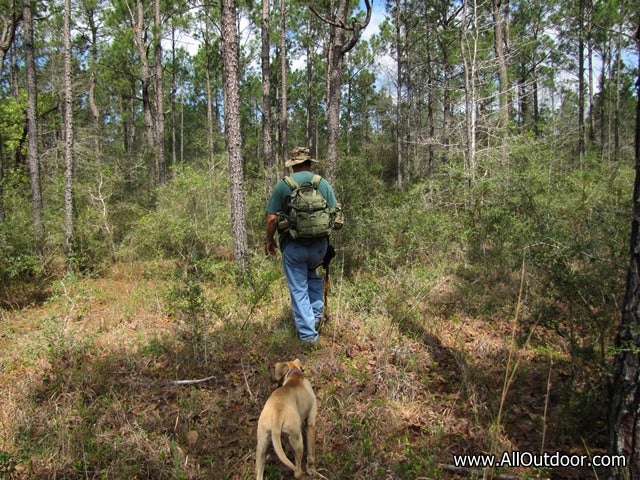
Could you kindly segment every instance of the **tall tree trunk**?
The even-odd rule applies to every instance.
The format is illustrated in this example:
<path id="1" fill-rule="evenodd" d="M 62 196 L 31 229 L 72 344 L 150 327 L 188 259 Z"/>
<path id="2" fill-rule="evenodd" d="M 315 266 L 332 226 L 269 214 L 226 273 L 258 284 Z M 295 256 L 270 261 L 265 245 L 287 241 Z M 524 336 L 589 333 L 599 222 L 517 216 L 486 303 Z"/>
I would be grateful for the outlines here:
<path id="1" fill-rule="evenodd" d="M 580 159 L 580 164 L 582 167 L 582 162 L 585 151 L 585 83 L 584 76 L 585 72 L 584 59 L 584 38 L 585 34 L 584 30 L 584 22 L 585 0 L 579 0 L 578 25 L 579 30 L 578 61 L 578 91 L 579 95 L 578 116 L 578 133 L 579 137 L 578 142 L 578 152 Z"/>
<path id="2" fill-rule="evenodd" d="M 476 81 L 477 55 L 478 41 L 478 28 L 477 7 L 476 0 L 473 0 L 473 26 L 470 34 L 467 25 L 468 19 L 467 15 L 470 8 L 468 0 L 464 0 L 461 25 L 461 49 L 464 69 L 465 87 L 466 134 L 466 149 L 465 153 L 466 161 L 466 166 L 469 172 L 469 183 L 473 182 L 475 175 L 477 104 Z"/>
<path id="3" fill-rule="evenodd" d="M 352 21 L 351 27 L 346 27 L 349 7 L 349 0 L 339 0 L 337 9 L 331 12 L 331 19 L 323 18 L 314 8 L 310 7 L 317 16 L 330 25 L 330 37 L 328 61 L 327 124 L 327 162 L 325 176 L 331 181 L 335 178 L 338 156 L 338 142 L 342 77 L 344 66 L 344 56 L 354 48 L 360 38 L 361 31 L 368 25 L 371 17 L 371 5 L 370 0 L 365 0 L 366 18 L 364 22 Z M 351 32 L 350 38 L 346 34 L 347 30 Z"/>
<path id="4" fill-rule="evenodd" d="M 238 272 L 243 276 L 247 274 L 248 262 L 248 250 L 246 226 L 246 207 L 244 194 L 242 152 L 242 143 L 240 123 L 239 67 L 239 50 L 238 29 L 236 17 L 236 5 L 235 0 L 221 0 L 222 36 L 221 34 L 223 63 L 224 105 L 224 122 L 229 166 L 233 246 L 234 256 Z"/>
<path id="5" fill-rule="evenodd" d="M 143 0 L 136 0 L 136 13 L 130 12 L 131 18 L 131 24 L 135 34 L 135 41 L 139 55 L 142 90 L 143 116 L 144 120 L 146 144 L 146 155 L 148 162 L 148 168 L 149 182 L 150 186 L 156 186 L 158 176 L 156 150 L 156 144 L 154 136 L 154 125 L 151 101 L 151 78 L 147 47 L 144 36 L 144 13 Z"/>
<path id="6" fill-rule="evenodd" d="M 314 110 L 313 105 L 313 71 L 314 69 L 312 55 L 312 47 L 313 41 L 307 41 L 305 46 L 306 56 L 306 102 L 305 125 L 305 142 L 311 149 L 311 145 L 314 144 L 317 151 L 318 146 L 318 139 L 315 134 L 314 125 L 312 124 L 312 120 L 315 116 L 313 114 Z M 312 31 L 313 25 L 311 19 L 309 19 L 308 24 L 310 38 L 312 35 Z M 313 143 L 311 139 L 315 137 L 315 141 Z M 313 156 L 317 157 L 317 153 Z M 318 123 L 316 119 L 316 125 Z"/>
<path id="7" fill-rule="evenodd" d="M 27 100 L 27 107 L 26 116 L 28 135 L 28 160 L 30 176 L 32 212 L 33 224 L 36 240 L 40 247 L 44 238 L 43 203 L 41 189 L 39 148 L 38 150 L 37 91 L 36 69 L 34 48 L 33 19 L 32 12 L 33 0 L 24 0 L 23 7 L 23 22 Z"/>
<path id="8" fill-rule="evenodd" d="M 94 154 L 97 162 L 101 164 L 102 154 L 101 142 L 102 134 L 102 129 L 100 113 L 96 100 L 97 75 L 98 61 L 98 27 L 95 20 L 95 10 L 89 8 L 86 12 L 89 25 L 91 46 L 90 44 L 91 60 L 89 83 L 88 102 L 92 117 L 94 144 Z"/>
<path id="9" fill-rule="evenodd" d="M 508 66 L 508 62 L 505 50 L 504 22 L 502 12 L 503 4 L 503 0 L 492 0 L 492 13 L 494 22 L 494 49 L 496 53 L 496 58 L 498 63 L 499 81 L 499 106 L 500 110 L 499 117 L 499 126 L 506 127 L 508 123 L 510 112 Z"/>
<path id="10" fill-rule="evenodd" d="M 596 139 L 596 132 L 595 119 L 596 121 L 594 98 L 594 85 L 593 62 L 593 0 L 587 0 L 587 5 L 586 9 L 587 21 L 586 39 L 587 47 L 587 54 L 588 104 L 588 115 L 589 127 L 587 132 L 589 143 L 592 147 Z M 604 58 L 602 63 L 606 63 Z M 602 69 L 604 70 L 604 65 L 602 65 Z"/>
<path id="11" fill-rule="evenodd" d="M 627 460 L 627 468 L 613 469 L 611 477 L 616 480 L 626 479 L 631 480 L 640 480 L 640 73 L 635 84 L 637 93 L 635 143 L 635 178 L 633 196 L 633 211 L 630 246 L 631 255 L 621 322 L 616 340 L 616 348 L 617 354 L 615 358 L 609 417 L 609 452 L 613 455 L 624 455 Z M 640 51 L 640 22 L 636 34 L 637 47 Z M 638 58 L 638 66 L 640 71 L 640 52 Z"/>
<path id="12" fill-rule="evenodd" d="M 73 267 L 73 259 L 74 205 L 73 189 L 74 181 L 74 158 L 73 149 L 74 145 L 73 124 L 73 104 L 72 79 L 71 22 L 71 0 L 65 0 L 64 5 L 63 23 L 64 23 L 63 41 L 64 47 L 64 133 L 65 147 L 64 151 L 65 165 L 64 210 L 64 248 L 66 257 L 67 271 L 70 272 Z"/>
<path id="13" fill-rule="evenodd" d="M 4 58 L 7 52 L 13 43 L 17 26 L 22 17 L 22 11 L 18 10 L 15 0 L 9 0 L 7 7 L 7 11 L 0 11 L 0 76 L 2 73 L 4 62 Z M 4 200 L 3 186 L 4 182 L 4 156 L 2 150 L 2 145 L 0 145 L 0 222 L 4 221 L 5 217 Z"/>
<path id="14" fill-rule="evenodd" d="M 614 152 L 614 160 L 618 160 L 620 157 L 620 124 L 621 102 L 621 89 L 622 52 L 623 48 L 622 44 L 623 32 L 623 23 L 620 21 L 618 32 L 616 38 L 616 94 L 614 120 L 613 130 L 614 142 L 613 150 Z"/>
<path id="15" fill-rule="evenodd" d="M 164 144 L 165 138 L 164 92 L 163 83 L 163 72 L 162 63 L 163 59 L 162 40 L 162 28 L 160 6 L 160 0 L 155 0 L 154 5 L 154 39 L 155 73 L 154 77 L 155 87 L 155 150 L 157 181 L 158 185 L 163 185 L 166 181 L 167 168 Z"/>
<path id="16" fill-rule="evenodd" d="M 178 161 L 177 156 L 177 97 L 176 99 L 177 91 L 177 73 L 176 50 L 176 41 L 175 37 L 176 27 L 172 21 L 171 32 L 172 43 L 171 56 L 172 69 L 171 78 L 171 91 L 170 95 L 171 113 L 170 119 L 171 129 L 171 165 L 175 165 Z"/>
<path id="17" fill-rule="evenodd" d="M 204 38 L 205 64 L 205 85 L 207 102 L 206 103 L 207 125 L 207 144 L 208 150 L 209 168 L 212 169 L 214 163 L 213 159 L 214 143 L 214 129 L 213 106 L 213 102 L 211 80 L 211 61 L 209 29 L 205 26 L 203 34 Z"/>
<path id="18" fill-rule="evenodd" d="M 289 150 L 288 143 L 288 90 L 287 71 L 288 73 L 287 63 L 288 51 L 286 43 L 286 4 L 285 0 L 280 0 L 280 27 L 281 31 L 280 46 L 280 56 L 281 98 L 280 129 L 280 138 L 281 158 L 286 159 Z"/>
<path id="19" fill-rule="evenodd" d="M 22 17 L 22 13 L 17 7 L 16 0 L 8 0 L 7 11 L 0 11 L 0 73 L 1 75 L 4 62 L 4 58 L 7 52 L 13 43 L 17 26 Z"/>
<path id="20" fill-rule="evenodd" d="M 396 153 L 397 175 L 397 186 L 400 191 L 404 186 L 404 178 L 405 162 L 403 152 L 403 135 L 406 129 L 404 122 L 405 116 L 403 113 L 403 67 L 403 53 L 404 51 L 402 33 L 402 21 L 401 8 L 402 4 L 401 0 L 396 0 L 395 5 L 395 33 L 396 55 L 396 127 L 397 131 L 396 138 Z"/>
<path id="21" fill-rule="evenodd" d="M 452 112 L 452 105 L 449 82 L 453 75 L 453 66 L 449 58 L 449 53 L 448 46 L 443 45 L 443 101 L 442 105 L 443 111 L 442 139 L 443 147 L 443 161 L 447 161 L 449 154 L 451 142 Z"/>
<path id="22" fill-rule="evenodd" d="M 265 172 L 265 196 L 268 195 L 275 183 L 274 163 L 271 130 L 272 126 L 271 105 L 271 79 L 270 36 L 270 0 L 262 0 L 261 33 L 261 57 L 262 79 L 262 148 L 263 163 Z"/>

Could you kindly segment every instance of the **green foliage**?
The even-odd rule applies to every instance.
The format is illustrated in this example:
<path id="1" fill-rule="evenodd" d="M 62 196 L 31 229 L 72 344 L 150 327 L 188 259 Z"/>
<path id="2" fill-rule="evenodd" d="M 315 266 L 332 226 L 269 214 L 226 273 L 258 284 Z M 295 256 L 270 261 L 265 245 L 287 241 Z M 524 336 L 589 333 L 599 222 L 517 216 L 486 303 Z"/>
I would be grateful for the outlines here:
<path id="1" fill-rule="evenodd" d="M 47 277 L 47 270 L 46 265 L 39 256 L 32 225 L 30 207 L 27 199 L 21 194 L 24 190 L 28 180 L 22 171 L 12 171 L 6 176 L 4 184 L 4 192 L 11 194 L 4 199 L 4 206 L 7 212 L 4 221 L 0 223 L 0 305 L 18 305 L 24 302 L 30 302 L 39 297 Z"/>
<path id="2" fill-rule="evenodd" d="M 422 270 L 455 275 L 455 294 L 470 314 L 511 316 L 518 299 L 521 274 L 525 271 L 523 324 L 550 327 L 567 339 L 571 353 L 593 361 L 604 362 L 611 324 L 618 317 L 618 307 L 624 287 L 629 231 L 630 169 L 615 162 L 602 163 L 598 157 L 586 157 L 579 165 L 530 137 L 520 137 L 503 150 L 479 159 L 477 177 L 470 182 L 465 170 L 452 165 L 445 166 L 428 179 L 417 183 L 405 191 L 398 192 L 380 180 L 382 166 L 365 162 L 364 158 L 346 158 L 341 165 L 338 194 L 345 207 L 346 226 L 335 239 L 343 255 L 346 272 L 358 279 L 358 290 L 352 300 L 367 310 L 377 309 L 378 313 L 391 312 L 405 330 L 413 331 L 418 312 L 413 306 L 421 291 L 406 280 Z"/>
<path id="3" fill-rule="evenodd" d="M 23 142 L 24 136 L 26 93 L 24 90 L 18 99 L 11 96 L 0 99 L 0 127 L 2 146 L 1 151 L 9 153 L 17 152 Z"/>
<path id="4" fill-rule="evenodd" d="M 439 184 L 431 180 L 416 184 L 406 192 L 400 192 L 382 181 L 384 165 L 367 163 L 367 158 L 346 158 L 340 168 L 340 178 L 338 196 L 343 205 L 345 217 L 345 227 L 337 237 L 343 246 L 348 270 L 355 266 L 391 269 L 434 262 L 442 255 L 451 256 L 462 248 L 464 226 L 461 222 L 461 216 L 449 203 L 451 199 Z"/>
<path id="5" fill-rule="evenodd" d="M 521 268 L 525 268 L 528 312 L 530 321 L 554 328 L 568 339 L 574 352 L 587 350 L 604 356 L 604 347 L 611 322 L 617 315 L 617 300 L 622 293 L 629 231 L 628 200 L 631 196 L 628 180 L 633 173 L 615 164 L 585 163 L 581 169 L 574 168 L 569 161 L 554 163 L 555 153 L 542 149 L 533 142 L 523 141 L 505 158 L 486 163 L 487 174 L 476 181 L 470 191 L 470 205 L 466 210 L 467 262 L 461 264 L 458 273 L 464 281 L 465 296 L 474 300 L 468 305 L 477 307 L 479 312 L 492 314 L 516 302 Z"/>
<path id="6" fill-rule="evenodd" d="M 231 245 L 230 214 L 227 176 L 221 172 L 197 172 L 188 168 L 176 172 L 176 177 L 159 190 L 156 208 L 142 216 L 125 239 L 123 253 L 140 258 L 171 258 L 187 262 L 211 262 L 217 258 L 228 257 Z"/>

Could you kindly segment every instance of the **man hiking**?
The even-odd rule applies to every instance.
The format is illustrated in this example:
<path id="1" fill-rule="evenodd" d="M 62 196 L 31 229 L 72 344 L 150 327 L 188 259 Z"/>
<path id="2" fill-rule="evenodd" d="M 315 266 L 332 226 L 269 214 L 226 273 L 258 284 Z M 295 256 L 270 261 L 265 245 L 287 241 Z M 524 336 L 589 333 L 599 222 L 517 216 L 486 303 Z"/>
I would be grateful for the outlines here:
<path id="1" fill-rule="evenodd" d="M 299 147 L 292 150 L 291 158 L 286 161 L 285 166 L 291 169 L 292 173 L 277 183 L 266 206 L 266 252 L 270 255 L 276 255 L 278 243 L 281 251 L 284 271 L 291 297 L 293 316 L 300 340 L 316 345 L 318 338 L 317 327 L 322 318 L 324 305 L 323 296 L 323 280 L 316 272 L 316 268 L 322 263 L 329 247 L 329 232 L 342 226 L 342 218 L 336 218 L 339 207 L 332 187 L 327 180 L 313 173 L 312 164 L 318 161 L 311 158 L 309 149 Z M 275 236 L 276 232 L 280 233 L 277 245 Z"/>

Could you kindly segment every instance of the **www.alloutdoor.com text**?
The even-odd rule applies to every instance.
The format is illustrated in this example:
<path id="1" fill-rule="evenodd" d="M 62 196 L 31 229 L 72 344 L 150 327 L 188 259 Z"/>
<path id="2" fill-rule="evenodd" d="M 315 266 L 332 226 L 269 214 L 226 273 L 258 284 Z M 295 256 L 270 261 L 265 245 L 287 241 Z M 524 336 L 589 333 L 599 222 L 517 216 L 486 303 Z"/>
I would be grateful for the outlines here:
<path id="1" fill-rule="evenodd" d="M 558 452 L 552 453 L 536 453 L 524 451 L 514 451 L 512 452 L 505 452 L 501 455 L 479 454 L 453 455 L 453 462 L 456 467 L 485 468 L 505 468 L 516 467 L 527 468 L 531 467 L 542 468 L 569 467 L 582 468 L 626 468 L 626 458 L 621 455 L 590 455 L 571 454 Z"/>

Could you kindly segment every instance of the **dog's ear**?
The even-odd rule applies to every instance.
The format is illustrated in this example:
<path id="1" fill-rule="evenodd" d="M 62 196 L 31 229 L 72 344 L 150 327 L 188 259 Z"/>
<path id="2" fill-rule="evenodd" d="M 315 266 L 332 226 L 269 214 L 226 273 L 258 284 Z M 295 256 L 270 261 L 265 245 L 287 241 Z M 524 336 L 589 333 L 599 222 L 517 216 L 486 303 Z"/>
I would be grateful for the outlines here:
<path id="1" fill-rule="evenodd" d="M 291 362 L 294 366 L 302 371 L 304 371 L 303 367 L 302 366 L 301 361 L 298 359 L 296 359 L 292 362 Z"/>
<path id="2" fill-rule="evenodd" d="M 288 369 L 287 363 L 285 362 L 277 362 L 275 365 L 273 379 L 277 381 L 281 381 Z"/>

